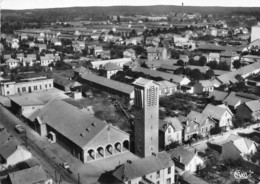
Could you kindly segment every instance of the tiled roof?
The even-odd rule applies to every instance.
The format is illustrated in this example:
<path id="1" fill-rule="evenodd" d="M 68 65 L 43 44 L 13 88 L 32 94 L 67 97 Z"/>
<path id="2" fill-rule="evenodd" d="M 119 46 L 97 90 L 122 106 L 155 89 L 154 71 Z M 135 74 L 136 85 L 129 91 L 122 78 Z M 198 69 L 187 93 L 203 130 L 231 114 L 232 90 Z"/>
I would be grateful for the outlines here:
<path id="1" fill-rule="evenodd" d="M 209 104 L 205 107 L 205 108 L 202 113 L 215 119 L 220 120 L 226 111 L 226 109 L 221 107 L 216 106 Z"/>
<path id="2" fill-rule="evenodd" d="M 147 49 L 147 53 L 159 53 L 163 52 L 165 48 L 163 47 L 150 47 L 148 48 Z"/>
<path id="3" fill-rule="evenodd" d="M 166 80 L 157 82 L 159 85 L 159 89 L 172 88 L 178 87 L 177 86 L 177 85 Z"/>
<path id="4" fill-rule="evenodd" d="M 201 127 L 206 121 L 209 117 L 208 115 L 204 113 L 200 113 L 195 111 L 191 111 L 187 116 L 188 120 L 197 122 Z"/>
<path id="5" fill-rule="evenodd" d="M 29 106 L 40 105 L 44 105 L 44 103 L 37 99 L 33 97 L 27 97 L 18 96 L 14 97 L 10 97 L 11 101 L 12 101 L 21 106 Z"/>
<path id="6" fill-rule="evenodd" d="M 116 168 L 112 175 L 121 181 L 125 182 L 136 178 L 144 176 L 148 174 L 168 168 L 174 165 L 174 163 L 171 158 L 169 154 L 164 151 L 159 153 L 156 156 L 152 155 L 144 158 L 131 161 L 130 163 L 128 162 L 121 165 L 117 168 Z"/>
<path id="7" fill-rule="evenodd" d="M 94 74 L 90 73 L 83 73 L 81 77 L 86 80 L 95 83 L 102 85 L 109 88 L 114 89 L 127 94 L 131 94 L 134 90 L 134 87 L 130 85 L 126 84 L 113 80 L 104 78 L 105 77 L 98 76 Z"/>
<path id="8" fill-rule="evenodd" d="M 142 67 L 138 67 L 133 70 L 136 72 L 141 72 L 147 75 L 154 77 L 161 77 L 166 80 L 171 81 L 171 80 L 176 83 L 178 83 L 178 84 L 182 82 L 182 81 L 185 77 L 177 75 L 175 75 L 163 72 L 152 70 L 147 69 Z"/>
<path id="9" fill-rule="evenodd" d="M 183 129 L 183 127 L 178 118 L 174 117 L 167 117 L 162 121 L 160 121 L 160 130 L 165 131 L 166 131 L 166 130 L 168 126 L 166 125 L 171 125 L 174 129 L 174 131 L 178 131 Z"/>
<path id="10" fill-rule="evenodd" d="M 228 93 L 226 92 L 215 90 L 210 94 L 209 98 L 210 97 L 215 97 L 213 98 L 217 101 L 223 101 L 228 95 Z"/>
<path id="11" fill-rule="evenodd" d="M 1 157 L 3 157 L 6 161 L 9 156 L 10 156 L 17 150 L 18 142 L 17 142 L 13 139 L 9 140 L 7 140 L 4 144 L 0 145 L 0 153 Z"/>
<path id="12" fill-rule="evenodd" d="M 174 159 L 179 161 L 180 156 L 181 158 L 181 163 L 185 164 L 183 165 L 188 165 L 190 162 L 196 155 L 195 151 L 192 151 L 182 147 L 179 147 L 175 149 L 170 151 L 170 152 L 172 159 Z"/>
<path id="13" fill-rule="evenodd" d="M 103 67 L 102 69 L 108 71 L 115 70 L 119 70 L 123 68 L 122 66 L 121 68 L 121 66 L 114 63 L 106 63 Z"/>
<path id="14" fill-rule="evenodd" d="M 11 58 L 10 58 L 5 62 L 8 63 L 19 63 L 19 61 L 15 59 Z"/>
<path id="15" fill-rule="evenodd" d="M 204 87 L 212 87 L 215 85 L 211 82 L 213 81 L 207 80 L 200 80 L 199 83 L 202 83 L 200 84 Z"/>
<path id="16" fill-rule="evenodd" d="M 74 69 L 74 72 L 83 73 L 87 71 L 88 71 L 88 69 L 82 66 L 81 66 L 78 68 Z"/>
<path id="17" fill-rule="evenodd" d="M 28 184 L 41 183 L 47 181 L 49 179 L 50 179 L 47 175 L 45 171 L 40 166 L 36 166 L 34 167 L 10 173 L 9 176 L 10 179 L 12 184 Z"/>
<path id="18" fill-rule="evenodd" d="M 220 54 L 220 57 L 231 57 L 240 56 L 234 52 L 230 51 L 232 50 L 228 50 L 223 52 Z"/>
<path id="19" fill-rule="evenodd" d="M 29 119 L 34 120 L 38 117 L 42 123 L 46 123 L 61 134 L 66 137 L 77 145 L 83 149 L 87 146 L 90 141 L 99 133 L 108 126 L 106 123 L 94 117 L 88 115 L 84 113 L 75 107 L 61 100 L 54 99 L 49 102 L 42 108 L 31 116 Z"/>
<path id="20" fill-rule="evenodd" d="M 246 102 L 245 105 L 253 112 L 260 111 L 260 101 L 258 100 L 254 100 L 252 101 Z"/>
<path id="21" fill-rule="evenodd" d="M 198 49 L 201 50 L 209 50 L 220 51 L 224 51 L 228 50 L 240 52 L 242 51 L 244 47 L 240 46 L 242 47 L 223 46 L 220 46 L 212 44 L 203 44 L 199 45 Z"/>

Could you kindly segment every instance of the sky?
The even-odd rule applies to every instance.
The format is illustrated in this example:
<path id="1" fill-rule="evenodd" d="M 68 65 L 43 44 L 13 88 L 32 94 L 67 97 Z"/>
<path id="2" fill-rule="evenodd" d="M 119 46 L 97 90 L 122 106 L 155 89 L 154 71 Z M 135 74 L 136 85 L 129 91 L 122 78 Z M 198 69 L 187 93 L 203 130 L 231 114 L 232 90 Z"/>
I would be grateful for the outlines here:
<path id="1" fill-rule="evenodd" d="M 217 6 L 240 7 L 260 7 L 260 0 L 0 0 L 2 8 L 3 9 L 25 9 L 48 8 L 65 7 L 84 6 L 105 6 L 128 5 L 135 6 L 150 5 L 181 5 L 183 1 L 185 6 Z"/>

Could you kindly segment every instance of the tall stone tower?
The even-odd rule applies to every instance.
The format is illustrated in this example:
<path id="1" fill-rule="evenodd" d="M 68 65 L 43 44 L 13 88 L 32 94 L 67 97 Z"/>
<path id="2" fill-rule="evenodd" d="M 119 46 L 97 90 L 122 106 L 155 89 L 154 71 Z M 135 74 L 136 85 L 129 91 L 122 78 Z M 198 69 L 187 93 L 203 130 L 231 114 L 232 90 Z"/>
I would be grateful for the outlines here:
<path id="1" fill-rule="evenodd" d="M 135 153 L 142 157 L 146 157 L 154 153 L 158 152 L 159 135 L 158 137 L 159 131 L 159 86 L 155 81 L 145 79 L 140 77 L 135 81 L 133 83 L 135 87 L 135 105 L 138 110 L 135 116 Z"/>

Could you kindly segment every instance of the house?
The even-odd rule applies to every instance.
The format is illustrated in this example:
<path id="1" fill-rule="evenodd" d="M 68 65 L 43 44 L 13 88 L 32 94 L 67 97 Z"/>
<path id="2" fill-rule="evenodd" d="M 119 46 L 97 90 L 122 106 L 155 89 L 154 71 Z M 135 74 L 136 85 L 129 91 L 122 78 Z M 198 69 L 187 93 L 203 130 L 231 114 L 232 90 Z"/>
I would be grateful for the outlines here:
<path id="1" fill-rule="evenodd" d="M 27 40 L 28 38 L 27 34 L 26 33 L 22 33 L 21 36 L 21 40 Z"/>
<path id="2" fill-rule="evenodd" d="M 33 66 L 34 62 L 35 61 L 31 58 L 25 57 L 27 58 L 23 58 L 22 61 L 22 65 L 25 66 Z"/>
<path id="3" fill-rule="evenodd" d="M 38 35 L 40 36 L 37 36 L 36 40 L 41 43 L 45 42 L 44 41 L 44 36 Z"/>
<path id="4" fill-rule="evenodd" d="M 47 45 L 42 43 L 38 43 L 37 46 L 39 48 L 39 52 L 44 51 L 42 50 L 47 50 Z"/>
<path id="5" fill-rule="evenodd" d="M 60 56 L 55 56 L 52 54 L 45 54 L 45 56 L 40 56 L 40 62 L 41 66 L 49 66 L 49 64 L 54 63 L 56 61 L 60 60 Z"/>
<path id="6" fill-rule="evenodd" d="M 106 59 L 110 60 L 111 59 L 111 55 L 110 50 L 105 50 L 101 53 L 101 57 L 102 59 Z"/>
<path id="7" fill-rule="evenodd" d="M 110 79 L 112 75 L 116 74 L 117 72 L 123 70 L 123 67 L 114 63 L 106 63 L 101 69 L 100 67 L 100 72 L 102 76 L 107 77 L 105 78 Z"/>
<path id="8" fill-rule="evenodd" d="M 13 96 L 15 97 L 10 97 L 11 104 L 11 108 L 14 113 L 24 117 L 27 118 L 33 113 L 38 110 L 44 106 L 44 103 L 37 99 L 33 97 L 27 97 L 17 96 Z"/>
<path id="9" fill-rule="evenodd" d="M 150 183 L 151 184 L 160 184 L 158 183 L 165 184 L 171 184 L 175 183 L 175 165 L 168 153 L 164 152 L 160 152 L 160 153 L 149 156 L 144 158 L 131 161 L 130 160 L 125 163 L 120 165 L 114 170 L 112 175 L 114 176 L 116 180 L 114 183 L 128 184 L 133 183 L 146 184 Z"/>
<path id="10" fill-rule="evenodd" d="M 14 41 L 13 40 L 10 44 L 11 48 L 14 49 L 19 49 L 20 46 L 18 42 Z"/>
<path id="11" fill-rule="evenodd" d="M 198 155 L 196 150 L 192 150 L 187 148 L 179 147 L 174 149 L 170 151 L 170 153 L 173 160 L 177 168 L 179 168 L 184 171 L 189 171 L 187 172 L 193 173 L 197 171 L 200 167 L 204 165 L 204 160 Z"/>
<path id="12" fill-rule="evenodd" d="M 100 36 L 100 33 L 93 33 L 91 36 L 92 39 L 96 41 L 99 40 Z"/>
<path id="13" fill-rule="evenodd" d="M 245 159 L 247 155 L 251 155 L 257 152 L 257 149 L 258 145 L 253 141 L 243 137 L 233 134 L 232 134 L 224 140 L 221 144 L 214 142 L 210 142 L 208 145 L 209 148 L 214 151 L 214 156 L 219 160 L 226 160 L 233 159 L 231 160 Z"/>
<path id="14" fill-rule="evenodd" d="M 32 61 L 36 61 L 37 57 L 36 58 L 36 54 L 27 54 L 26 58 L 30 58 Z"/>
<path id="15" fill-rule="evenodd" d="M 220 55 L 220 62 L 224 62 L 225 63 L 229 66 L 230 66 L 230 69 L 231 71 L 234 70 L 233 62 L 236 60 L 239 60 L 239 55 L 235 52 L 229 50 L 229 51 L 222 52 Z"/>
<path id="16" fill-rule="evenodd" d="M 256 120 L 260 119 L 260 101 L 258 100 L 255 100 L 251 101 L 245 102 L 239 105 L 236 109 L 236 115 L 241 118 L 246 120 L 250 120 L 252 119 Z"/>
<path id="17" fill-rule="evenodd" d="M 147 37 L 145 40 L 145 44 L 148 45 L 152 45 L 158 47 L 160 42 L 160 38 L 159 37 L 151 36 L 152 37 Z"/>
<path id="18" fill-rule="evenodd" d="M 82 86 L 79 82 L 75 81 L 70 78 L 68 78 L 61 76 L 55 76 L 54 79 L 54 87 L 55 87 L 62 90 L 66 92 L 82 92 Z"/>
<path id="19" fill-rule="evenodd" d="M 219 127 L 226 129 L 228 129 L 233 126 L 232 120 L 233 114 L 229 108 L 227 106 L 223 105 L 216 106 L 211 104 L 208 104 L 204 109 L 202 113 L 205 114 L 213 119 L 217 122 Z"/>
<path id="20" fill-rule="evenodd" d="M 209 62 L 214 61 L 216 61 L 218 64 L 220 60 L 220 54 L 218 53 L 209 53 L 207 61 Z"/>
<path id="21" fill-rule="evenodd" d="M 214 91 L 214 84 L 209 80 L 200 80 L 202 81 L 192 82 L 191 83 L 187 85 L 182 87 L 183 90 L 186 86 L 186 92 L 193 94 L 211 93 Z"/>
<path id="22" fill-rule="evenodd" d="M 21 62 L 22 61 L 24 57 L 24 53 L 17 53 L 16 55 L 16 59 L 20 61 Z"/>
<path id="23" fill-rule="evenodd" d="M 136 54 L 135 50 L 131 49 L 128 49 L 123 52 L 123 57 L 125 58 L 129 58 L 136 59 Z"/>
<path id="24" fill-rule="evenodd" d="M 188 141 L 199 134 L 199 124 L 195 121 L 191 120 L 194 118 L 189 118 L 181 115 L 179 116 L 178 117 L 179 121 L 183 124 L 183 141 Z"/>
<path id="25" fill-rule="evenodd" d="M 160 120 L 159 123 L 159 144 L 161 148 L 165 149 L 166 147 L 167 146 L 174 142 L 182 143 L 182 135 L 183 127 L 180 121 L 175 117 L 166 117 L 164 120 Z"/>
<path id="26" fill-rule="evenodd" d="M 148 60 L 167 60 L 167 52 L 166 48 L 160 47 L 151 47 L 147 48 L 147 56 Z"/>
<path id="27" fill-rule="evenodd" d="M 190 81 L 187 77 L 183 76 L 176 75 L 164 72 L 157 71 L 155 70 L 151 70 L 146 68 L 140 67 L 136 67 L 132 69 L 133 71 L 137 72 L 141 72 L 152 77 L 157 78 L 163 78 L 161 79 L 166 80 L 176 84 L 179 86 L 186 85 L 190 83 Z"/>
<path id="28" fill-rule="evenodd" d="M 220 103 L 223 103 L 224 99 L 228 96 L 228 93 L 223 91 L 215 90 L 213 92 L 209 94 L 209 98 L 212 98 L 216 101 Z"/>
<path id="29" fill-rule="evenodd" d="M 18 143 L 13 137 L 10 133 L 8 133 L 6 129 L 4 129 L 0 131 L 0 166 L 1 170 L 4 170 L 10 166 L 13 166 L 19 163 L 29 159 L 32 157 L 32 154 L 25 148 L 19 144 Z"/>
<path id="30" fill-rule="evenodd" d="M 44 169 L 40 166 L 36 166 L 29 168 L 18 171 L 13 172 L 8 174 L 8 179 L 10 182 L 10 184 L 34 184 L 38 183 L 45 184 L 52 184 L 54 183 L 52 178 L 49 176 L 47 174 Z"/>
<path id="31" fill-rule="evenodd" d="M 185 63 L 187 64 L 189 60 L 189 56 L 187 55 L 180 55 L 179 60 L 181 60 Z"/>
<path id="32" fill-rule="evenodd" d="M 191 111 L 187 116 L 187 125 L 194 125 L 194 127 L 188 126 L 185 127 L 185 133 L 187 133 L 189 135 L 191 134 L 188 132 L 188 128 L 189 129 L 197 130 L 197 135 L 201 135 L 201 136 L 205 137 L 210 135 L 210 130 L 214 127 L 216 126 L 216 121 L 208 115 L 207 114 L 194 111 Z M 185 137 L 188 135 L 184 134 Z"/>
<path id="33" fill-rule="evenodd" d="M 98 69 L 102 68 L 105 64 L 109 63 L 113 63 L 123 67 L 123 65 L 133 60 L 130 58 L 120 58 L 118 59 L 104 60 L 100 60 L 92 61 L 90 65 L 91 68 L 95 69 L 99 70 Z"/>
<path id="34" fill-rule="evenodd" d="M 42 77 L 30 78 L 28 78 L 22 79 L 18 81 L 2 81 L 0 84 L 0 95 L 5 96 L 9 96 L 19 94 L 27 93 L 31 93 L 37 91 L 44 91 L 48 90 L 53 89 L 53 79 L 50 79 L 45 76 Z"/>
<path id="35" fill-rule="evenodd" d="M 42 137 L 49 137 L 52 142 L 56 142 L 60 143 L 63 148 L 69 151 L 74 156 L 80 160 L 84 163 L 94 161 L 121 154 L 129 150 L 129 134 L 101 120 L 96 118 L 65 102 L 61 100 L 53 99 L 47 103 L 44 107 L 37 111 L 29 118 L 31 122 L 29 122 Z"/>
<path id="36" fill-rule="evenodd" d="M 11 58 L 6 61 L 5 62 L 7 66 L 11 69 L 16 68 L 20 66 L 20 61 L 12 58 Z"/>
<path id="37" fill-rule="evenodd" d="M 166 80 L 161 81 L 157 82 L 159 85 L 159 95 L 162 96 L 171 95 L 177 91 L 177 85 Z"/>
<path id="38" fill-rule="evenodd" d="M 103 50 L 103 47 L 101 46 L 94 46 L 94 54 L 96 57 L 102 54 Z"/>

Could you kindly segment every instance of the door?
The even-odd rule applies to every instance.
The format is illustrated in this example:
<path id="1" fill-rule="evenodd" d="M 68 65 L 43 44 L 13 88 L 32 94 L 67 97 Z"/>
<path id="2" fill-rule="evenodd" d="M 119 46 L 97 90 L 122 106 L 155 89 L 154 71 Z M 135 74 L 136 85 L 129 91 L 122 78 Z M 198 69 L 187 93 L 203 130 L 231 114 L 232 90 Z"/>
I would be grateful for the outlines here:
<path id="1" fill-rule="evenodd" d="M 33 92 L 32 91 L 30 86 L 29 89 L 29 93 Z"/>

